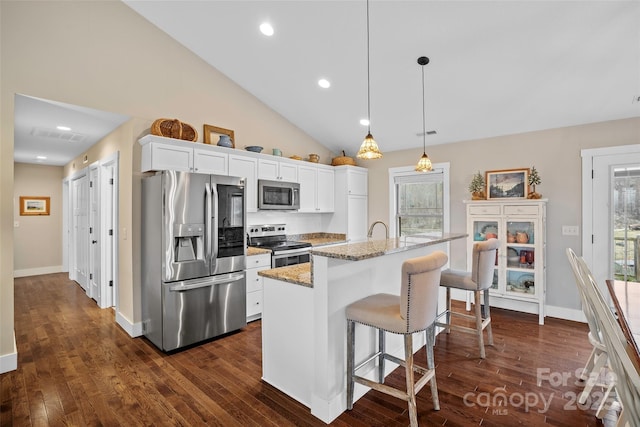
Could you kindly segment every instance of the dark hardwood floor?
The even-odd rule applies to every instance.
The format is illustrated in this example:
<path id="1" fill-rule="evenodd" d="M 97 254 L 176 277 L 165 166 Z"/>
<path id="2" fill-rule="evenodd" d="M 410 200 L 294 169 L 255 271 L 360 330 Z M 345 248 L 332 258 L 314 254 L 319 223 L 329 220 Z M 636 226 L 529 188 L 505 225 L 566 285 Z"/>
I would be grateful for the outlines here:
<path id="1" fill-rule="evenodd" d="M 323 426 L 322 422 L 312 416 L 307 408 L 261 381 L 261 334 L 259 321 L 251 323 L 241 331 L 173 354 L 163 354 L 144 338 L 131 338 L 115 323 L 113 310 L 98 308 L 65 273 L 15 279 L 15 330 L 18 349 L 18 370 L 1 375 L 0 426 L 119 426 L 158 425 L 279 426 Z M 575 400 L 582 387 L 576 383 L 576 370 L 582 367 L 590 352 L 586 325 L 549 318 L 544 326 L 537 325 L 538 316 L 492 309 L 495 347 L 487 347 L 487 360 L 480 360 L 474 336 L 454 332 L 437 336 L 435 355 L 441 411 L 433 411 L 429 386 L 418 394 L 418 415 L 421 426 L 509 426 L 518 425 L 589 426 L 601 425 L 591 408 L 580 409 Z M 409 423 L 405 402 L 372 391 L 331 424 L 337 426 L 405 426 Z M 403 373 L 397 369 L 386 381 L 400 387 L 405 383 Z M 416 355 L 424 363 L 424 348 Z"/>

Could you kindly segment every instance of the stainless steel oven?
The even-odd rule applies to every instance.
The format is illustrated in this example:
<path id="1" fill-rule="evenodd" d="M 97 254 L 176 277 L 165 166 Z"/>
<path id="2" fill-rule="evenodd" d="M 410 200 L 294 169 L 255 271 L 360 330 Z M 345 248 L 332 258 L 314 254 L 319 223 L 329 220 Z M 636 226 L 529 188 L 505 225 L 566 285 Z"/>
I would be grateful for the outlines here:
<path id="1" fill-rule="evenodd" d="M 270 250 L 272 254 L 272 260 L 271 264 L 272 268 L 280 267 L 309 262 L 311 244 L 307 242 L 291 241 L 286 238 L 286 224 L 267 224 L 263 225 L 248 225 L 249 245 Z"/>
<path id="2" fill-rule="evenodd" d="M 301 249 L 294 249 L 275 251 L 272 252 L 272 268 L 294 265 L 302 263 L 309 262 L 310 260 L 309 248 L 305 248 Z"/>

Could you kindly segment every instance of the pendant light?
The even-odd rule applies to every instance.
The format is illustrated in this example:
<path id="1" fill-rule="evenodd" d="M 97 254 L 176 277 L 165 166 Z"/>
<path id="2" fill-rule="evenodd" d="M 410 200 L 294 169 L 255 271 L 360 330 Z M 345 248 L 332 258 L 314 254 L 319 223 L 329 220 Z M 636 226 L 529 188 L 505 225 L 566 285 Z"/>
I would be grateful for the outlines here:
<path id="1" fill-rule="evenodd" d="M 432 164 L 429 158 L 426 153 L 426 124 L 425 99 L 425 94 L 424 71 L 424 66 L 429 63 L 429 58 L 422 56 L 417 59 L 418 64 L 421 66 L 422 72 L 422 96 L 423 104 L 422 102 L 423 112 L 422 118 L 423 126 L 423 154 L 420 159 L 416 166 L 415 171 L 420 172 L 428 172 L 432 170 Z"/>
<path id="2" fill-rule="evenodd" d="M 368 132 L 357 154 L 357 158 L 366 159 L 378 159 L 382 157 L 382 154 L 379 149 L 378 146 L 371 133 L 370 121 L 371 117 L 370 112 L 370 74 L 369 43 L 369 0 L 366 1 L 367 38 L 367 89 L 368 117 L 367 115 L 368 123 Z"/>

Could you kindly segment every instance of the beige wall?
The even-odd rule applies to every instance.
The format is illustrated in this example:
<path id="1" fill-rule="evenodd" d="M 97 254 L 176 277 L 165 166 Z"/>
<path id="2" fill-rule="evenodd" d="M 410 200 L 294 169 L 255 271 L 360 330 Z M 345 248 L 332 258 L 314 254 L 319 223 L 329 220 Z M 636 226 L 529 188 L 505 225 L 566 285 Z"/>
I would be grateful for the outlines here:
<path id="1" fill-rule="evenodd" d="M 569 246 L 581 254 L 581 237 L 560 235 L 562 225 L 582 225 L 581 181 L 582 177 L 581 156 L 582 149 L 633 144 L 640 144 L 640 118 L 629 119 L 527 133 L 428 147 L 426 152 L 434 163 L 449 162 L 451 178 L 451 231 L 466 231 L 465 207 L 463 201 L 470 198 L 467 188 L 475 172 L 479 171 L 534 167 L 539 171 L 543 183 L 535 188 L 545 198 L 549 198 L 547 209 L 547 305 L 580 309 L 579 299 L 570 268 L 566 260 L 565 249 Z M 415 164 L 422 153 L 421 149 L 386 153 L 381 161 L 370 161 L 366 165 L 369 169 L 369 219 L 373 221 L 377 219 L 389 221 L 388 204 L 388 168 Z M 463 240 L 452 244 L 452 267 L 465 269 L 466 265 L 466 252 Z M 385 141 L 378 141 L 383 152 Z"/>
<path id="2" fill-rule="evenodd" d="M 18 223 L 18 227 L 14 227 L 14 270 L 20 274 L 20 270 L 43 270 L 60 271 L 62 267 L 62 180 L 63 168 L 58 166 L 49 166 L 19 163 L 14 163 L 14 195 L 15 205 L 13 215 L 14 221 Z M 50 197 L 50 216 L 20 216 L 19 196 L 45 196 Z"/>
<path id="3" fill-rule="evenodd" d="M 56 1 L 0 2 L 0 39 L 2 56 L 0 66 L 0 237 L 2 244 L 0 248 L 0 356 L 13 352 L 13 127 L 14 96 L 17 93 L 124 114 L 135 118 L 122 133 L 118 144 L 120 155 L 120 250 L 118 306 L 122 316 L 133 323 L 139 321 L 139 277 L 137 256 L 139 212 L 139 150 L 137 139 L 145 133 L 154 119 L 162 117 L 178 118 L 194 126 L 201 136 L 204 123 L 235 130 L 237 146 L 262 145 L 268 150 L 278 146 L 285 154 L 317 152 L 323 160 L 333 157 L 328 150 L 149 23 L 119 1 L 79 2 Z M 123 228 L 127 228 L 127 237 L 125 241 Z"/>

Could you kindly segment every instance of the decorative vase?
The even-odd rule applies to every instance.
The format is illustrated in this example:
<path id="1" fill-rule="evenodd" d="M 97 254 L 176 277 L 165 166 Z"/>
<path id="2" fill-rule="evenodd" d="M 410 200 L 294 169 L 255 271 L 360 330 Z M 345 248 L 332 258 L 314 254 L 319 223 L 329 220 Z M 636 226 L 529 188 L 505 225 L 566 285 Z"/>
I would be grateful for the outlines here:
<path id="1" fill-rule="evenodd" d="M 219 146 L 230 148 L 234 147 L 232 142 L 229 135 L 220 135 L 219 140 L 217 144 Z"/>
<path id="2" fill-rule="evenodd" d="M 472 200 L 485 200 L 486 198 L 485 193 L 482 191 L 478 191 L 476 192 L 472 192 Z"/>
<path id="3" fill-rule="evenodd" d="M 542 195 L 536 192 L 536 186 L 534 185 L 532 185 L 532 189 L 527 196 L 528 199 L 539 199 L 543 196 Z"/>
<path id="4" fill-rule="evenodd" d="M 520 232 L 516 232 L 516 239 L 517 243 L 528 243 L 529 239 L 529 237 L 527 233 L 522 231 L 518 231 Z"/>

